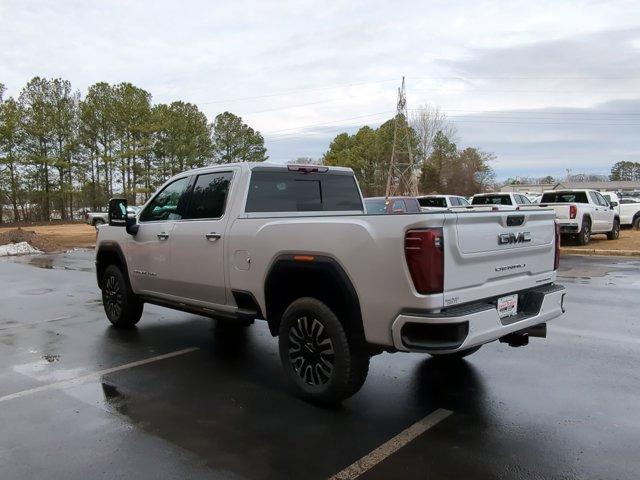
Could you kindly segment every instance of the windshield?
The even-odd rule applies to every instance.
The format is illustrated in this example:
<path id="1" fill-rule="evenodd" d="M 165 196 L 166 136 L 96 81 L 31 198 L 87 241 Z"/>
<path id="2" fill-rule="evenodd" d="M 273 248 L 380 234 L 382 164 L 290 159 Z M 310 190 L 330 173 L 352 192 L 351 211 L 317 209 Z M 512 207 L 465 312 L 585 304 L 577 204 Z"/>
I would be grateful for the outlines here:
<path id="1" fill-rule="evenodd" d="M 539 203 L 589 203 L 586 192 L 550 192 L 544 193 Z"/>
<path id="2" fill-rule="evenodd" d="M 365 209 L 367 214 L 387 214 L 387 203 L 385 199 L 374 199 L 368 198 L 370 199 L 364 198 Z"/>
<path id="3" fill-rule="evenodd" d="M 472 205 L 512 205 L 509 195 L 484 195 L 482 196 L 474 196 L 472 200 Z"/>

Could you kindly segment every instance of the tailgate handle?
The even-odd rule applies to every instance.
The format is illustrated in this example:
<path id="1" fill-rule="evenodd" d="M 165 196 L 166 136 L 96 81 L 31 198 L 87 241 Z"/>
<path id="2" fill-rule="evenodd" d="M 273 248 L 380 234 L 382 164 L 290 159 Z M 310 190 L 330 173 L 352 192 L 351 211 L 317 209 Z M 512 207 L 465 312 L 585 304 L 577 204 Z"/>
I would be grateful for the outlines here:
<path id="1" fill-rule="evenodd" d="M 507 219 L 507 226 L 510 227 L 517 226 L 521 226 L 524 222 L 524 218 L 526 218 L 522 215 L 518 215 L 520 216 L 508 216 Z"/>

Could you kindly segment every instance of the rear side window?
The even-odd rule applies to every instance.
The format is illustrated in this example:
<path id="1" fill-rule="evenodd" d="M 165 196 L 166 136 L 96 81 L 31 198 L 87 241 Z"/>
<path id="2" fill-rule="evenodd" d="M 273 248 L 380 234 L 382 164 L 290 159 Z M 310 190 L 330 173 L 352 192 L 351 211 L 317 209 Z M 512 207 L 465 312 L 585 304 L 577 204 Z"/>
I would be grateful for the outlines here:
<path id="1" fill-rule="evenodd" d="M 446 200 L 444 197 L 425 197 L 417 199 L 421 207 L 436 207 L 445 208 L 447 207 Z"/>
<path id="2" fill-rule="evenodd" d="M 586 192 L 548 192 L 544 193 L 540 201 L 541 204 L 548 203 L 589 203 L 587 197 Z"/>
<path id="3" fill-rule="evenodd" d="M 455 197 L 458 199 L 460 207 L 461 206 L 468 206 L 469 204 L 469 203 L 465 198 L 461 197 Z"/>
<path id="4" fill-rule="evenodd" d="M 281 171 L 253 171 L 251 178 L 245 212 L 291 212 L 314 211 L 363 211 L 362 203 L 355 179 L 352 175 L 322 174 Z"/>
<path id="5" fill-rule="evenodd" d="M 475 196 L 472 200 L 472 205 L 512 205 L 509 195 L 485 195 L 483 196 Z"/>
<path id="6" fill-rule="evenodd" d="M 224 213 L 227 196 L 232 176 L 232 172 L 218 172 L 200 175 L 198 175 L 191 194 L 191 198 L 184 219 L 213 219 L 222 217 Z"/>
<path id="7" fill-rule="evenodd" d="M 178 220 L 182 219 L 182 215 L 178 208 L 189 180 L 188 176 L 172 182 L 168 185 L 156 195 L 149 205 L 145 208 L 140 217 L 140 222 L 151 221 Z"/>

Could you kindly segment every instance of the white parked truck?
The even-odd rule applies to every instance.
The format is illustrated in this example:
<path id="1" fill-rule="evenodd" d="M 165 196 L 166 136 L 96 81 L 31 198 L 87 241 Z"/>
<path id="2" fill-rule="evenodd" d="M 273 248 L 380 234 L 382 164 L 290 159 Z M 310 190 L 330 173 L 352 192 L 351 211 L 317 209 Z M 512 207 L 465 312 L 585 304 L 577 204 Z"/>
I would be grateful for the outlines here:
<path id="1" fill-rule="evenodd" d="M 422 352 L 446 359 L 459 359 L 498 339 L 515 346 L 527 344 L 529 336 L 546 336 L 546 323 L 562 314 L 565 288 L 555 283 L 560 251 L 553 211 L 540 209 L 522 214 L 515 212 L 447 212 L 365 215 L 360 190 L 350 168 L 245 163 L 214 166 L 185 172 L 166 182 L 136 216 L 126 215 L 126 200 L 111 199 L 109 225 L 98 228 L 96 251 L 97 277 L 108 319 L 115 327 L 131 327 L 140 320 L 145 302 L 241 324 L 264 318 L 272 334 L 279 337 L 279 353 L 287 377 L 304 398 L 324 402 L 338 402 L 356 393 L 365 381 L 371 356 L 384 351 Z"/>
<path id="2" fill-rule="evenodd" d="M 617 193 L 613 192 L 602 192 L 602 194 L 612 207 L 614 211 L 618 213 L 620 220 L 620 226 L 631 226 L 636 229 L 640 229 L 640 199 L 629 197 L 619 197 Z"/>
<path id="3" fill-rule="evenodd" d="M 579 244 L 584 245 L 588 244 L 592 234 L 606 234 L 608 239 L 613 240 L 619 238 L 620 218 L 618 214 L 599 191 L 585 189 L 576 189 L 572 190 L 558 190 L 544 192 L 540 202 L 541 207 L 552 207 L 556 213 L 556 220 L 562 234 L 576 236 Z"/>
<path id="4" fill-rule="evenodd" d="M 446 209 L 463 207 L 467 207 L 470 205 L 465 197 L 454 195 L 441 195 L 434 194 L 430 195 L 426 195 L 418 197 L 417 198 L 421 208 L 425 211 L 436 209 Z"/>
<path id="5" fill-rule="evenodd" d="M 492 193 L 483 193 L 477 194 L 472 197 L 471 204 L 474 207 L 490 207 L 495 210 L 511 210 L 518 209 L 525 206 L 531 206 L 532 203 L 527 196 L 516 192 L 494 192 Z"/>

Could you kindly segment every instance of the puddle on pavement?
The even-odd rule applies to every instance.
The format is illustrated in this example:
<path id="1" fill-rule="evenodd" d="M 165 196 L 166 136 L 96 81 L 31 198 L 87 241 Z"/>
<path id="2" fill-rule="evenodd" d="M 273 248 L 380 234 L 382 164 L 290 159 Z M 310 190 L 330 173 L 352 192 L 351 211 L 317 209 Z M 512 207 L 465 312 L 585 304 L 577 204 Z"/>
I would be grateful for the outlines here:
<path id="1" fill-rule="evenodd" d="M 558 272 L 558 278 L 561 283 L 564 282 L 582 284 L 594 284 L 615 285 L 636 286 L 640 285 L 640 279 L 637 278 L 640 271 L 640 262 L 633 260 L 626 260 L 624 261 L 617 261 L 601 262 L 595 263 L 591 261 L 585 261 L 577 265 L 568 267 L 563 267 L 561 262 L 561 268 Z"/>
<path id="2" fill-rule="evenodd" d="M 67 387 L 64 388 L 64 393 L 83 403 L 96 407 L 111 413 L 126 415 L 127 412 L 128 400 L 125 394 L 115 385 L 111 383 L 103 381 L 96 381 L 94 382 L 87 382 Z"/>
<path id="3" fill-rule="evenodd" d="M 72 379 L 80 375 L 88 372 L 87 368 L 82 367 L 66 369 L 60 368 L 55 368 L 53 365 L 58 363 L 60 357 L 57 355 L 42 355 L 39 360 L 32 362 L 13 366 L 12 370 L 17 373 L 24 375 L 41 382 L 50 383 Z M 55 356 L 58 358 L 54 360 Z"/>
<path id="4" fill-rule="evenodd" d="M 5 260 L 43 269 L 49 269 L 69 270 L 89 272 L 94 271 L 94 251 L 90 249 L 76 248 L 63 253 L 17 256 L 8 258 Z"/>
<path id="5" fill-rule="evenodd" d="M 24 295 L 41 295 L 53 292 L 55 290 L 53 289 L 47 288 L 43 288 L 41 289 L 31 289 L 25 290 L 21 292 L 20 293 Z"/>
<path id="6" fill-rule="evenodd" d="M 54 259 L 49 256 L 36 256 L 29 259 L 28 264 L 41 268 L 50 269 L 54 269 Z"/>

